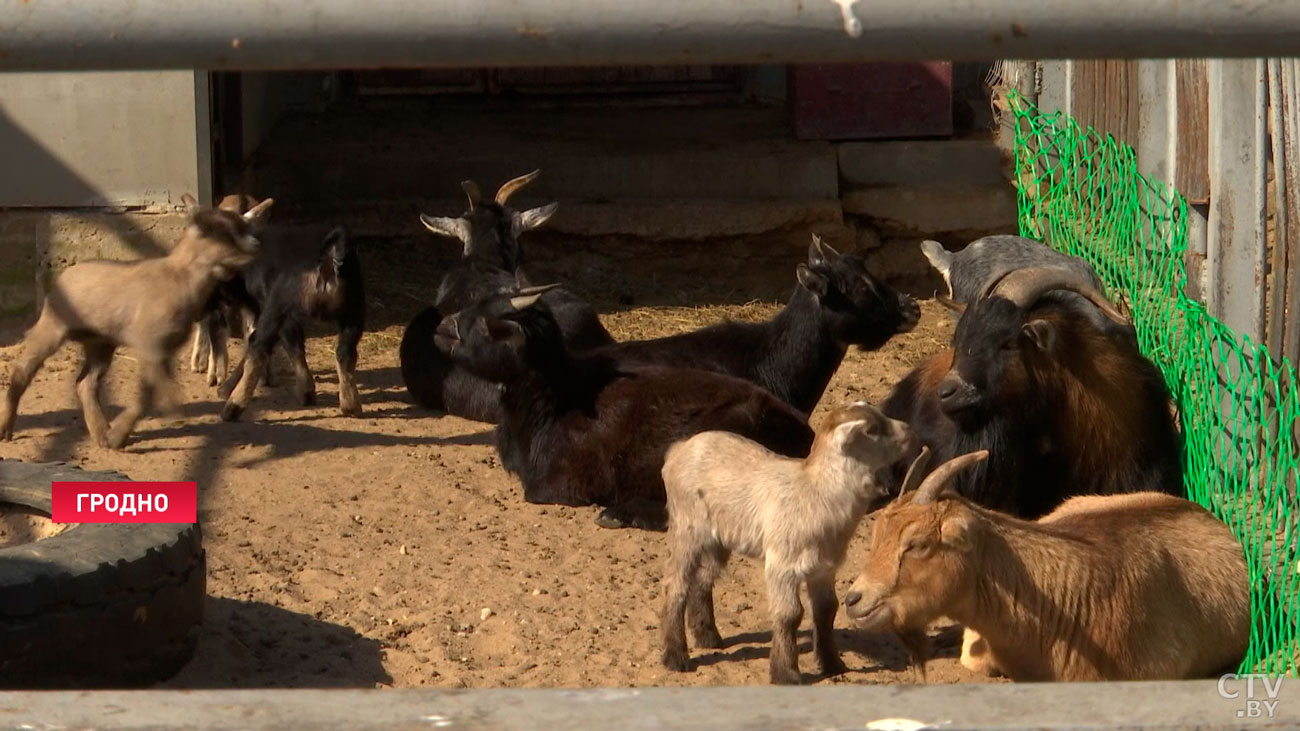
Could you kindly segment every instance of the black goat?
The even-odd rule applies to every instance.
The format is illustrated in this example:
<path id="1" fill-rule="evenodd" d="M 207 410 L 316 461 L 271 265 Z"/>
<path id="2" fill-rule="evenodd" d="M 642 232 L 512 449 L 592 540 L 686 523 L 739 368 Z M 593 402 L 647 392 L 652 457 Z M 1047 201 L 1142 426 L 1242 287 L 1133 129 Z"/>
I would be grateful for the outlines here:
<path id="1" fill-rule="evenodd" d="M 939 464 L 962 454 L 987 448 L 990 458 L 958 479 L 958 492 L 982 505 L 1027 518 L 1041 517 L 1072 495 L 1155 491 L 1182 495 L 1181 437 L 1174 418 L 1169 391 L 1158 368 L 1140 353 L 1131 327 L 1086 277 L 1057 267 L 1014 270 L 997 283 L 990 294 L 967 308 L 958 322 L 952 347 L 930 358 L 897 384 L 883 406 L 886 415 L 909 422 L 921 443 L 929 446 Z M 1111 330 L 1096 328 L 1088 309 L 1098 309 L 1113 321 Z M 1060 298 L 1062 290 L 1083 296 L 1080 302 Z"/>
<path id="2" fill-rule="evenodd" d="M 754 383 L 807 415 L 814 409 L 851 344 L 870 351 L 880 347 L 894 335 L 912 330 L 921 316 L 917 303 L 905 294 L 898 293 L 872 274 L 859 256 L 841 254 L 814 234 L 808 252 L 808 263 L 797 265 L 797 285 L 788 303 L 776 317 L 765 323 L 726 322 L 691 332 L 658 339 L 620 343 L 602 350 L 622 364 L 651 364 L 702 369 L 727 374 Z"/>
<path id="3" fill-rule="evenodd" d="M 305 327 L 308 320 L 334 321 L 339 329 L 336 345 L 340 413 L 347 416 L 361 416 L 362 408 L 355 378 L 358 345 L 365 326 L 364 282 L 359 258 L 344 228 L 335 226 L 320 239 L 284 228 L 268 227 L 258 235 L 263 242 L 263 253 L 224 294 L 256 318 L 252 333 L 248 334 L 244 357 L 218 391 L 227 400 L 222 412 L 223 420 L 236 421 L 247 407 L 259 383 L 269 371 L 269 359 L 278 340 L 289 357 L 295 373 L 295 390 L 303 406 L 315 403 L 315 384 L 305 358 Z"/>
<path id="4" fill-rule="evenodd" d="M 496 423 L 500 410 L 500 387 L 480 379 L 456 365 L 435 346 L 433 336 L 445 313 L 457 312 L 481 300 L 528 284 L 522 269 L 523 253 L 517 237 L 544 224 L 555 212 L 557 204 L 519 211 L 505 205 L 512 194 L 538 177 L 538 170 L 504 183 L 492 201 L 483 200 L 477 186 L 471 180 L 462 183 L 469 200 L 469 209 L 459 218 L 420 216 L 421 223 L 433 233 L 458 239 L 463 243 L 462 259 L 442 277 L 433 306 L 418 313 L 405 329 L 399 350 L 402 378 L 413 400 L 420 405 L 475 420 Z M 548 290 L 543 299 L 558 321 L 567 346 L 577 351 L 615 342 L 588 303 L 565 289 Z"/>
<path id="5" fill-rule="evenodd" d="M 491 298 L 445 318 L 437 330 L 436 343 L 462 367 L 489 381 L 503 384 L 502 418 L 497 428 L 497 447 L 504 468 L 520 477 L 528 502 L 607 506 L 596 522 L 605 527 L 635 526 L 662 530 L 666 523 L 664 488 L 660 471 L 669 445 L 701 431 L 718 430 L 739 433 L 783 455 L 802 457 L 809 453 L 814 434 L 800 413 L 751 383 L 721 374 L 694 369 L 651 366 L 624 367 L 605 354 L 574 354 L 566 348 L 558 325 L 542 297 L 545 288 L 532 288 L 516 294 Z"/>

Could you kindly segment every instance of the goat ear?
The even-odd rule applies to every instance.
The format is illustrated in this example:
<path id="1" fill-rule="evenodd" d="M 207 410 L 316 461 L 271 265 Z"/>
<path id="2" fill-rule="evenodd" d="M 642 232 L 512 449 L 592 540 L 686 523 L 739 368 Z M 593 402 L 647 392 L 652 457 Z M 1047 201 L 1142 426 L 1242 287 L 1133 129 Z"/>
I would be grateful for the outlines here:
<path id="1" fill-rule="evenodd" d="M 547 205 L 511 214 L 512 233 L 516 236 L 539 227 L 551 218 L 558 208 L 558 203 L 552 203 Z"/>
<path id="2" fill-rule="evenodd" d="M 961 513 L 957 513 L 944 518 L 940 527 L 940 537 L 943 544 L 960 549 L 966 548 L 969 544 L 972 523 L 969 516 Z"/>
<path id="3" fill-rule="evenodd" d="M 829 282 L 825 276 L 812 270 L 806 265 L 801 263 L 797 267 L 796 273 L 799 284 L 811 292 L 820 297 L 825 296 L 829 289 Z"/>
<path id="4" fill-rule="evenodd" d="M 951 266 L 952 253 L 945 249 L 940 242 L 933 240 L 923 240 L 919 245 L 922 252 L 933 268 L 947 281 L 949 277 Z"/>
<path id="5" fill-rule="evenodd" d="M 1046 320 L 1036 319 L 1028 322 L 1022 326 L 1022 334 L 1040 351 L 1044 353 L 1050 353 L 1054 351 L 1057 341 L 1056 327 Z"/>
<path id="6" fill-rule="evenodd" d="M 187 213 L 192 215 L 198 211 L 200 207 L 194 196 L 188 193 L 184 193 L 181 198 L 181 201 L 185 208 Z"/>
<path id="7" fill-rule="evenodd" d="M 434 217 L 420 214 L 419 218 L 422 224 L 432 233 L 456 239 L 467 245 L 469 241 L 469 232 L 467 223 L 462 218 Z"/>
<path id="8" fill-rule="evenodd" d="M 275 202 L 273 198 L 267 198 L 243 214 L 243 218 L 250 223 L 262 223 L 269 215 L 268 211 Z"/>

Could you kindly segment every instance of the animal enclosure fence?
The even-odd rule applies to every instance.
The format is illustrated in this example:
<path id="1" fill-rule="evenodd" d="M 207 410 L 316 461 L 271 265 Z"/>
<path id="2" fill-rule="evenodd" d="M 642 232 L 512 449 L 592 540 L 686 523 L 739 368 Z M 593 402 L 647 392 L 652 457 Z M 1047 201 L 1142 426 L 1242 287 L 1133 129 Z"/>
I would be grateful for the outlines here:
<path id="1" fill-rule="evenodd" d="M 1300 402 L 1295 367 L 1285 359 L 1274 359 L 1266 348 L 1232 331 L 1186 294 L 1187 203 L 1178 190 L 1140 174 L 1133 149 L 1060 113 L 1045 115 L 1013 90 L 1008 97 L 1015 124 L 1014 156 L 1021 233 L 1091 262 L 1114 299 L 1128 306 L 1142 351 L 1160 367 L 1171 390 L 1185 438 L 1184 464 L 1186 494 L 1224 520 L 1242 541 L 1252 581 L 1252 636 L 1241 670 L 1294 675 L 1300 666 L 1300 509 L 1296 489 L 1300 456 Z"/>

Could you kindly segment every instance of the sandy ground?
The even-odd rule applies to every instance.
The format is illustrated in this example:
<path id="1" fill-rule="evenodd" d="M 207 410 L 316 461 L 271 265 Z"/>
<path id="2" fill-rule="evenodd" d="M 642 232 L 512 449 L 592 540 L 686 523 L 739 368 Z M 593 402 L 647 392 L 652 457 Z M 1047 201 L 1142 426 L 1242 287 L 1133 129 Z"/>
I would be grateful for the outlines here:
<path id="1" fill-rule="evenodd" d="M 198 481 L 209 568 L 209 603 L 198 655 L 167 687 L 413 687 L 726 685 L 766 683 L 769 631 L 760 566 L 738 557 L 717 587 L 718 620 L 729 647 L 701 654 L 694 673 L 671 673 L 658 664 L 658 584 L 664 560 L 664 534 L 605 530 L 593 524 L 596 509 L 530 505 L 521 499 L 518 482 L 499 467 L 488 426 L 422 411 L 408 401 L 398 373 L 397 348 L 402 328 L 392 324 L 363 338 L 359 378 L 366 414 L 358 419 L 338 417 L 332 332 L 318 331 L 308 344 L 320 405 L 302 409 L 290 399 L 288 365 L 277 355 L 277 387 L 263 388 L 242 423 L 221 423 L 216 393 L 185 368 L 180 377 L 189 402 L 181 420 L 146 419 L 124 453 L 89 446 L 72 386 L 80 353 L 67 346 L 48 362 L 22 403 L 14 441 L 0 444 L 0 457 L 66 461 L 94 469 L 117 469 L 137 479 Z M 818 410 L 853 399 L 879 400 L 906 369 L 947 343 L 952 324 L 942 308 L 926 300 L 920 327 L 874 353 L 850 352 Z M 813 675 L 807 619 L 801 638 L 805 682 L 895 683 L 915 680 L 894 638 L 856 631 L 841 611 L 836 627 L 849 674 L 827 681 Z M 615 309 L 604 318 L 617 337 L 674 332 L 728 317 L 769 317 L 779 305 L 762 302 L 739 307 Z M 939 627 L 938 658 L 929 664 L 929 682 L 978 681 L 956 662 L 960 633 Z M 134 361 L 119 353 L 107 391 L 110 404 L 121 405 L 134 391 Z M 864 525 L 839 576 L 841 594 L 851 581 L 864 549 Z M 4 344 L 15 343 L 23 325 L 14 322 L 0 329 Z M 18 346 L 0 348 L 5 374 Z"/>

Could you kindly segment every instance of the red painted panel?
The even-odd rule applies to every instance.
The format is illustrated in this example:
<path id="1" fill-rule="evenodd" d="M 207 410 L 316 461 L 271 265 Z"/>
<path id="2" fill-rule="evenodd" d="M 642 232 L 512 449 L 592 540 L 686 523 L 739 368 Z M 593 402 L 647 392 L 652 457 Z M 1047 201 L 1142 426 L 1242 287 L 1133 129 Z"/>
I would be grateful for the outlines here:
<path id="1" fill-rule="evenodd" d="M 876 63 L 809 65 L 792 66 L 790 70 L 791 105 L 795 135 L 801 139 L 856 139 L 948 136 L 953 133 L 952 94 L 952 65 L 948 62 L 904 63 Z"/>

